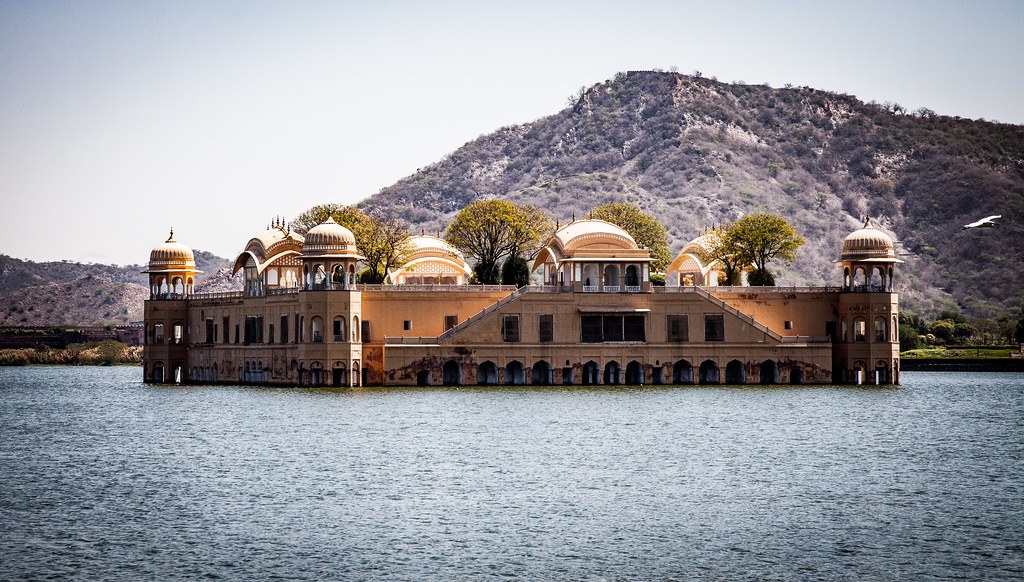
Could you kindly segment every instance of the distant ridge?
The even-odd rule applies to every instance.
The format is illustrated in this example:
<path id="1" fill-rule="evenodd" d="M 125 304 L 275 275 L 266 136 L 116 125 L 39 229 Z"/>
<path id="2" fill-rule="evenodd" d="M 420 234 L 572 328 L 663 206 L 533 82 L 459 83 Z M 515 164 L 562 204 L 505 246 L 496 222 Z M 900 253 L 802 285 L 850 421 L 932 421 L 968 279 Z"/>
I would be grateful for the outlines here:
<path id="1" fill-rule="evenodd" d="M 924 108 L 910 113 L 897 104 L 864 103 L 852 96 L 802 87 L 773 88 L 763 85 L 728 84 L 702 77 L 655 71 L 631 71 L 581 91 L 566 109 L 547 117 L 482 136 L 361 203 L 362 208 L 392 212 L 429 231 L 443 229 L 458 210 L 475 199 L 497 197 L 536 205 L 563 222 L 600 204 L 617 200 L 632 201 L 663 221 L 674 241 L 673 251 L 708 227 L 763 210 L 786 216 L 808 240 L 792 269 L 781 269 L 780 285 L 836 283 L 835 260 L 843 237 L 861 224 L 864 214 L 895 235 L 904 261 L 898 282 L 905 308 L 924 314 L 959 305 L 969 316 L 998 316 L 1022 307 L 1024 288 L 1024 127 L 943 116 Z M 1004 214 L 1001 226 L 983 233 L 960 232 L 963 223 L 988 214 Z"/>

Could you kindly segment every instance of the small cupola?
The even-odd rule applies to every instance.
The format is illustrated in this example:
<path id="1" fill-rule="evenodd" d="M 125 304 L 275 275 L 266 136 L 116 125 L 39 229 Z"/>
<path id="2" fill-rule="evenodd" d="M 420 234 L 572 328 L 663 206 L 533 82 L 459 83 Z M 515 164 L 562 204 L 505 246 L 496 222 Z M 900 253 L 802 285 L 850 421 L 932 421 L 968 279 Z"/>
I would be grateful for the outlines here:
<path id="1" fill-rule="evenodd" d="M 149 275 L 151 291 L 150 299 L 180 299 L 186 297 L 194 292 L 195 277 L 202 272 L 197 270 L 193 251 L 190 247 L 176 240 L 172 227 L 168 239 L 163 243 L 153 248 L 151 252 L 147 271 Z"/>
<path id="2" fill-rule="evenodd" d="M 870 219 L 866 218 L 863 227 L 851 233 L 844 240 L 840 258 L 836 262 L 843 266 L 843 291 L 862 291 L 893 292 L 893 265 L 904 262 L 896 258 L 894 240 L 887 234 L 871 225 Z"/>

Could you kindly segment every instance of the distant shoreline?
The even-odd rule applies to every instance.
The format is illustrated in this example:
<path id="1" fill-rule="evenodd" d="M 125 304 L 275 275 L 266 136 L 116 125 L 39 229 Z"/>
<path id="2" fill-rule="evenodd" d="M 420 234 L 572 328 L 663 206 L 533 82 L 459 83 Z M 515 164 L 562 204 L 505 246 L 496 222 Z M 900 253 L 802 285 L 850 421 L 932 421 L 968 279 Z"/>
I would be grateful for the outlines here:
<path id="1" fill-rule="evenodd" d="M 900 359 L 901 371 L 943 371 L 966 372 L 1024 372 L 1024 358 L 909 358 L 911 359 Z"/>

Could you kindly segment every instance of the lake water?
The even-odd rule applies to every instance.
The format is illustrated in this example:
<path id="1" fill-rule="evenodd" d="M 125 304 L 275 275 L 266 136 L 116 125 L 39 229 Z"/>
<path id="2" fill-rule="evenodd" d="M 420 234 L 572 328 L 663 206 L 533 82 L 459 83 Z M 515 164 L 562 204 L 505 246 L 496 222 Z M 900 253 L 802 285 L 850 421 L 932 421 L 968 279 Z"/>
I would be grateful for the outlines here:
<path id="1" fill-rule="evenodd" d="M 681 387 L 590 389 L 389 389 L 354 391 L 241 387 L 172 387 L 141 384 L 138 368 L 32 368 L 0 368 L 0 579 L 95 579 L 590 580 L 933 580 L 1024 579 L 1024 374 L 905 373 L 899 388 L 805 387 Z"/>

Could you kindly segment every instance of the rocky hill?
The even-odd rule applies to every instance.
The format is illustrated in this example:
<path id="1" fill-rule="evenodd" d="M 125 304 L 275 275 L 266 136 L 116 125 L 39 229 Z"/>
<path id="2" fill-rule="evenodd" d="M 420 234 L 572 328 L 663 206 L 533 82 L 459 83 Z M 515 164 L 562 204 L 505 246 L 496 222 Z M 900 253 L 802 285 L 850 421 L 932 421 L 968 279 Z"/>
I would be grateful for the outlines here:
<path id="1" fill-rule="evenodd" d="M 897 239 L 903 261 L 899 283 L 905 306 L 921 315 L 957 307 L 977 317 L 1001 315 L 1021 309 L 1024 279 L 1024 127 L 943 116 L 925 109 L 909 113 L 897 104 L 864 103 L 851 96 L 802 87 L 773 88 L 762 85 L 728 84 L 711 79 L 663 72 L 629 72 L 579 92 L 565 110 L 527 124 L 505 128 L 473 140 L 441 160 L 364 201 L 360 206 L 403 216 L 419 228 L 442 230 L 461 207 L 478 198 L 501 197 L 538 206 L 563 222 L 605 202 L 623 200 L 637 204 L 664 222 L 677 249 L 710 226 L 728 222 L 748 213 L 767 211 L 787 217 L 808 241 L 791 268 L 775 264 L 780 285 L 821 285 L 838 283 L 835 264 L 843 237 L 869 216 Z M 992 213 L 1003 215 L 996 229 L 961 231 L 961 225 Z"/>
<path id="2" fill-rule="evenodd" d="M 37 263 L 0 255 L 0 326 L 60 326 L 113 325 L 142 320 L 143 303 L 149 294 L 145 267 L 138 265 L 123 266 L 79 263 L 67 261 Z M 197 291 L 223 291 L 241 289 L 241 284 L 237 277 L 230 277 L 231 261 L 204 251 L 195 251 L 197 267 L 204 272 L 197 281 Z"/>

